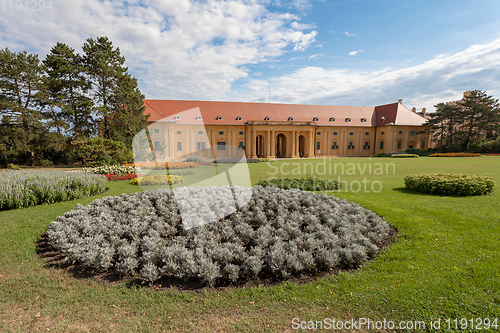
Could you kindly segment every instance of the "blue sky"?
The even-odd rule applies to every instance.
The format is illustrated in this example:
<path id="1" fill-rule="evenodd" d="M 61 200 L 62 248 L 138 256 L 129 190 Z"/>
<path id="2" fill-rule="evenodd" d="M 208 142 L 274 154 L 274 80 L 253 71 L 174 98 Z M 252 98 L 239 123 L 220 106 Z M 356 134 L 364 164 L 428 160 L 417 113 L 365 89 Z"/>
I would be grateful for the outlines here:
<path id="1" fill-rule="evenodd" d="M 86 38 L 107 35 L 126 57 L 129 70 L 138 78 L 142 92 L 151 99 L 227 100 L 253 102 L 268 102 L 270 88 L 272 102 L 341 105 L 378 105 L 396 102 L 401 97 L 405 106 L 432 109 L 439 102 L 459 99 L 464 90 L 480 89 L 500 98 L 500 0 L 461 1 L 326 0 L 247 0 L 222 1 L 164 0 L 99 1 L 95 0 L 51 0 L 51 8 L 42 8 L 40 1 L 37 8 L 17 8 L 2 0 L 0 4 L 0 46 L 17 51 L 26 50 L 44 57 L 57 42 L 67 43 L 79 52 Z"/>

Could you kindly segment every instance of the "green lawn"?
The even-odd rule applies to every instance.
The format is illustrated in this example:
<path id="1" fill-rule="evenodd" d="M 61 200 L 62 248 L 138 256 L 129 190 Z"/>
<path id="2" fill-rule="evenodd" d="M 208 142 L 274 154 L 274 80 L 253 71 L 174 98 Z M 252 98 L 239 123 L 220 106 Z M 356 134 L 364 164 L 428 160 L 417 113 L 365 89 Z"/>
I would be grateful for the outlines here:
<path id="1" fill-rule="evenodd" d="M 270 287 L 197 292 L 159 291 L 146 287 L 128 287 L 126 283 L 106 283 L 91 279 L 78 279 L 60 269 L 48 267 L 36 254 L 35 242 L 56 217 L 75 207 L 76 203 L 87 204 L 99 197 L 139 191 L 139 187 L 131 185 L 126 181 L 110 183 L 110 190 L 99 196 L 72 201 L 17 210 L 0 212 L 0 331 L 25 332 L 30 331 L 70 332 L 93 331 L 186 331 L 254 331 L 258 332 L 291 331 L 292 317 L 304 320 L 367 318 L 374 320 L 429 320 L 441 318 L 441 327 L 444 332 L 446 318 L 500 318 L 500 189 L 487 196 L 461 198 L 435 196 L 411 193 L 402 188 L 405 174 L 441 172 L 474 174 L 494 177 L 500 186 L 500 157 L 475 158 L 438 158 L 396 159 L 340 158 L 328 160 L 283 160 L 271 163 L 249 164 L 253 185 L 262 179 L 283 174 L 290 177 L 312 175 L 344 181 L 347 186 L 335 195 L 358 203 L 382 216 L 399 231 L 394 243 L 377 258 L 360 269 L 320 279 L 307 284 L 284 283 Z M 356 180 L 363 187 L 363 180 L 371 192 L 345 190 L 353 185 L 357 188 Z"/>

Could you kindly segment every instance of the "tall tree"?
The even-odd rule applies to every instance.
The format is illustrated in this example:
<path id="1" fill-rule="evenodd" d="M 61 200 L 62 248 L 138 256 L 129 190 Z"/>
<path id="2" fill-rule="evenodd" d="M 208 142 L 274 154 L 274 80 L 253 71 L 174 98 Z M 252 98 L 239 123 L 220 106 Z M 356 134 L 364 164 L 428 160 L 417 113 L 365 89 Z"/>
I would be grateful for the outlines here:
<path id="1" fill-rule="evenodd" d="M 124 66 L 125 58 L 121 56 L 119 48 L 114 48 L 111 41 L 106 37 L 99 37 L 95 40 L 90 38 L 83 44 L 84 57 L 84 61 L 87 68 L 89 78 L 92 84 L 93 98 L 96 108 L 96 112 L 102 119 L 102 137 L 109 139 L 111 130 L 110 121 L 111 114 L 113 113 L 113 96 L 119 84 L 119 77 L 124 74 L 128 69 Z"/>
<path id="2" fill-rule="evenodd" d="M 57 43 L 46 57 L 43 62 L 46 68 L 47 74 L 45 79 L 47 88 L 44 97 L 44 103 L 47 111 L 47 116 L 51 121 L 51 125 L 56 128 L 58 133 L 61 134 L 61 129 L 68 130 L 71 137 L 90 137 L 94 131 L 94 126 L 92 116 L 92 101 L 87 95 L 90 88 L 90 83 L 85 74 L 85 67 L 83 64 L 83 59 L 80 55 L 76 54 L 74 49 L 63 43 Z"/>
<path id="3" fill-rule="evenodd" d="M 452 103 L 439 103 L 434 105 L 436 108 L 436 112 L 430 114 L 429 125 L 433 126 L 435 138 L 440 142 L 441 151 L 445 147 L 451 146 L 455 144 L 456 136 L 460 128 L 460 123 L 462 117 L 460 107 Z"/>
<path id="4" fill-rule="evenodd" d="M 131 148 L 133 139 L 136 134 L 147 126 L 149 115 L 144 115 L 145 106 L 144 105 L 144 96 L 138 88 L 137 80 L 128 73 L 119 74 L 117 85 L 113 95 L 111 105 L 113 110 L 112 117 L 110 117 L 110 129 L 109 131 L 111 139 L 123 142 Z"/>
<path id="5" fill-rule="evenodd" d="M 492 96 L 488 96 L 485 91 L 474 90 L 465 94 L 462 100 L 457 103 L 459 107 L 463 122 L 461 128 L 461 132 L 462 136 L 461 145 L 462 150 L 467 150 L 472 140 L 486 137 L 486 134 L 490 131 L 498 131 L 499 107 L 498 99 L 494 99 Z"/>
<path id="6" fill-rule="evenodd" d="M 7 132 L 11 135 L 16 135 L 21 137 L 16 141 L 17 147 L 10 147 L 6 146 L 5 151 L 12 151 L 14 148 L 18 154 L 27 153 L 34 162 L 34 155 L 33 144 L 37 142 L 37 137 L 43 130 L 44 124 L 42 121 L 42 116 L 37 106 L 39 102 L 40 92 L 44 90 L 43 79 L 44 68 L 37 55 L 25 52 L 12 52 L 7 48 L 0 51 L 0 111 L 2 118 L 3 133 Z M 7 145 L 12 144 L 12 141 L 6 143 Z"/>

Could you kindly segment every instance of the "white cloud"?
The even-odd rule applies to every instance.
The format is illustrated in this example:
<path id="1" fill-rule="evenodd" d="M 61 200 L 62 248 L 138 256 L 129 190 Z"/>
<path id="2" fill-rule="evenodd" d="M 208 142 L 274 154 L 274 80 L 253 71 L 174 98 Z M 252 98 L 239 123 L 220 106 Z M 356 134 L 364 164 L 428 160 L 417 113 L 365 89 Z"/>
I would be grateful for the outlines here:
<path id="1" fill-rule="evenodd" d="M 359 50 L 353 51 L 348 53 L 349 56 L 354 56 L 358 54 L 358 53 L 364 51 L 361 49 Z"/>
<path id="2" fill-rule="evenodd" d="M 271 83 L 273 87 L 273 102 L 291 103 L 342 105 L 380 105 L 395 102 L 400 98 L 404 99 L 406 105 L 410 108 L 414 106 L 418 108 L 425 107 L 429 110 L 433 110 L 433 105 L 440 102 L 460 99 L 463 91 L 473 89 L 487 90 L 488 94 L 499 97 L 500 91 L 497 84 L 500 80 L 500 38 L 486 44 L 474 45 L 463 51 L 455 54 L 440 56 L 419 65 L 405 68 L 385 68 L 374 71 L 361 71 L 333 68 L 307 67 L 297 70 L 290 74 L 272 78 Z M 264 91 L 259 88 L 262 84 L 257 80 L 253 80 L 248 84 L 249 92 L 240 95 L 238 99 L 249 101 L 260 101 L 255 96 L 266 96 Z"/>
<path id="3" fill-rule="evenodd" d="M 316 31 L 304 32 L 311 30 L 312 26 L 298 23 L 299 18 L 292 14 L 271 12 L 265 6 L 267 0 L 237 0 L 233 1 L 213 0 L 200 1 L 188 0 L 165 1 L 161 0 L 150 0 L 147 7 L 139 5 L 144 1 L 132 1 L 126 2 L 115 0 L 102 1 L 96 0 L 53 0 L 52 11 L 36 12 L 13 12 L 2 17 L 0 23 L 0 39 L 4 47 L 38 53 L 42 58 L 58 41 L 66 43 L 79 51 L 86 38 L 100 36 L 108 36 L 127 59 L 126 64 L 138 79 L 141 88 L 147 98 L 206 99 L 225 99 L 235 81 L 248 76 L 246 66 L 272 60 L 290 50 L 303 51 L 315 43 Z"/>
<path id="4" fill-rule="evenodd" d="M 318 58 L 322 58 L 320 57 L 324 56 L 324 54 L 315 54 L 311 55 L 308 59 L 308 60 L 312 60 Z"/>
<path id="5" fill-rule="evenodd" d="M 345 34 L 345 35 L 349 37 L 353 37 L 357 36 L 357 34 L 353 34 L 346 31 Z"/>

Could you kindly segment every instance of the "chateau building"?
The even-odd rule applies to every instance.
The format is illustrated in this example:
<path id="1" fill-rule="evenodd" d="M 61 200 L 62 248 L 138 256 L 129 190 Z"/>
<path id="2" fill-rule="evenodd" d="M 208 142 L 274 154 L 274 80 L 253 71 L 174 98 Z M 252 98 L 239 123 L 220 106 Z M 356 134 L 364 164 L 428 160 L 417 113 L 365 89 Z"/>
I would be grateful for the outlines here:
<path id="1" fill-rule="evenodd" d="M 158 158 L 164 160 L 183 159 L 192 155 L 207 157 L 216 156 L 220 158 L 229 157 L 231 149 L 244 150 L 248 158 L 342 157 L 361 157 L 383 152 L 403 151 L 408 148 L 417 148 L 424 149 L 430 147 L 430 134 L 426 125 L 427 119 L 403 106 L 401 102 L 373 107 L 357 106 L 333 106 L 200 101 L 158 100 L 145 100 L 145 113 L 150 115 L 148 127 L 152 145 Z"/>

